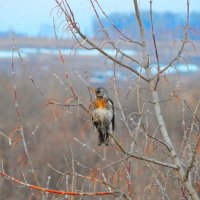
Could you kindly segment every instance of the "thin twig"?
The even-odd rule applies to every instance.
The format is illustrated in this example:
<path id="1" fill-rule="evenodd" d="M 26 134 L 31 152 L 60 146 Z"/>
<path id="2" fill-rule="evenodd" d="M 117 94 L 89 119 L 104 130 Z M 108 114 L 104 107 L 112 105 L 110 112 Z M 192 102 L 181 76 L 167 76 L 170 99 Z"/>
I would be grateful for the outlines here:
<path id="1" fill-rule="evenodd" d="M 16 49 L 17 48 L 13 47 L 12 58 L 12 68 L 11 66 L 12 72 L 13 89 L 14 93 L 15 109 L 17 114 L 18 120 L 19 121 L 20 133 L 22 140 L 23 145 L 26 156 L 31 169 L 31 171 L 34 177 L 34 179 L 39 186 L 39 182 L 37 174 L 35 169 L 34 168 L 30 155 L 28 149 L 24 133 L 23 122 L 22 124 L 22 119 L 19 107 L 18 100 L 17 92 L 16 79 L 16 72 L 14 66 L 14 60 L 13 62 L 14 57 L 14 53 Z M 14 36 L 13 39 L 14 41 Z M 19 55 L 21 56 L 20 53 Z M 19 54 L 19 51 L 18 52 Z"/>
<path id="2" fill-rule="evenodd" d="M 200 136 L 198 136 L 197 142 L 195 147 L 193 151 L 192 152 L 192 156 L 189 164 L 186 170 L 185 176 L 186 180 L 189 176 L 189 174 L 194 165 L 196 158 L 197 151 L 200 145 Z"/>

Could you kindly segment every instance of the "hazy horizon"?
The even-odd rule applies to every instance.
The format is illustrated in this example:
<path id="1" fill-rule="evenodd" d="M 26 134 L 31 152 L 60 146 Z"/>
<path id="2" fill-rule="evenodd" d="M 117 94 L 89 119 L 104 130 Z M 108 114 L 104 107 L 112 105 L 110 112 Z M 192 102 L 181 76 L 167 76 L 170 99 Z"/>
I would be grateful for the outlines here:
<path id="1" fill-rule="evenodd" d="M 54 0 L 48 1 L 50 0 L 37 1 L 39 0 L 29 0 L 29 3 L 25 0 L 16 0 L 13 4 L 13 0 L 8 0 L 6 1 L 0 0 L 1 6 L 0 11 L 0 32 L 5 32 L 10 30 L 31 36 L 36 36 L 45 29 L 48 31 L 52 28 L 53 24 L 53 18 L 59 23 L 55 8 L 52 12 L 52 10 L 56 5 Z M 94 15 L 93 11 L 90 4 L 88 0 L 85 0 L 85 3 L 80 5 L 80 0 L 69 0 L 69 2 L 81 27 L 87 34 L 91 34 L 92 28 L 92 22 Z M 103 8 L 106 13 L 109 14 L 116 12 L 123 13 L 129 13 L 133 12 L 133 5 L 132 1 L 123 1 L 123 7 L 120 0 L 109 0 L 109 2 L 105 0 L 99 0 L 99 2 Z M 156 12 L 172 12 L 181 13 L 186 11 L 186 1 L 182 0 L 178 2 L 177 1 L 169 0 L 163 4 L 157 1 L 153 1 L 153 10 Z M 197 0 L 190 0 L 190 8 L 191 12 L 196 12 L 200 11 L 200 5 Z M 149 10 L 149 0 L 139 0 L 139 6 L 141 10 Z"/>

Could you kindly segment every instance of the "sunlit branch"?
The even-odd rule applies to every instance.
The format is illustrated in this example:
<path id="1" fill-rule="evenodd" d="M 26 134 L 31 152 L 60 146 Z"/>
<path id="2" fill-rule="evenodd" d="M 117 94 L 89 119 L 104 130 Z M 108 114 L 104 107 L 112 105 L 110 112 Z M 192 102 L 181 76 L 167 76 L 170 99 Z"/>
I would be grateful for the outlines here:
<path id="1" fill-rule="evenodd" d="M 12 180 L 11 181 L 19 184 L 30 189 L 34 189 L 40 191 L 49 193 L 53 194 L 62 195 L 79 196 L 100 196 L 111 195 L 115 195 L 119 193 L 117 191 L 105 192 L 96 192 L 92 193 L 82 192 L 72 192 L 59 190 L 55 190 L 41 187 L 39 186 L 26 183 L 9 175 L 4 172 L 0 171 L 0 176 L 4 177 L 8 180 Z"/>

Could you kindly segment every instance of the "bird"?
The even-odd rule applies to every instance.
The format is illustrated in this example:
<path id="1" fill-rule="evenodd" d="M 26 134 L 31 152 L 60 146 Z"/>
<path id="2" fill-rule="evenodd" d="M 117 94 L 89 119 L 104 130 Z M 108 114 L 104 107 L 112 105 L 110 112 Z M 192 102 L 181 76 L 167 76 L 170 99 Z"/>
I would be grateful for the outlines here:
<path id="1" fill-rule="evenodd" d="M 107 146 L 109 145 L 109 134 L 113 133 L 115 127 L 115 123 L 114 106 L 112 99 L 109 98 L 108 92 L 105 88 L 101 87 L 94 89 L 94 90 L 96 98 L 92 101 L 89 107 L 90 115 L 91 113 L 93 123 L 96 128 L 99 135 L 98 138 L 98 145 L 99 147 L 102 143 L 103 144 Z"/>

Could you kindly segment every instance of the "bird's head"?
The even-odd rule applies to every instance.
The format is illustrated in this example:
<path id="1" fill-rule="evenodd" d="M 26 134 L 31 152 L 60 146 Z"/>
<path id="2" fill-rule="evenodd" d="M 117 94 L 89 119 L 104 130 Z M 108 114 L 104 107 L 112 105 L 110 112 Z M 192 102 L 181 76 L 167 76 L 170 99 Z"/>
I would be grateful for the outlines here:
<path id="1" fill-rule="evenodd" d="M 95 93 L 97 98 L 105 98 L 105 99 L 109 98 L 108 93 L 108 92 L 105 88 L 101 87 L 100 87 L 96 89 L 95 88 Z"/>

